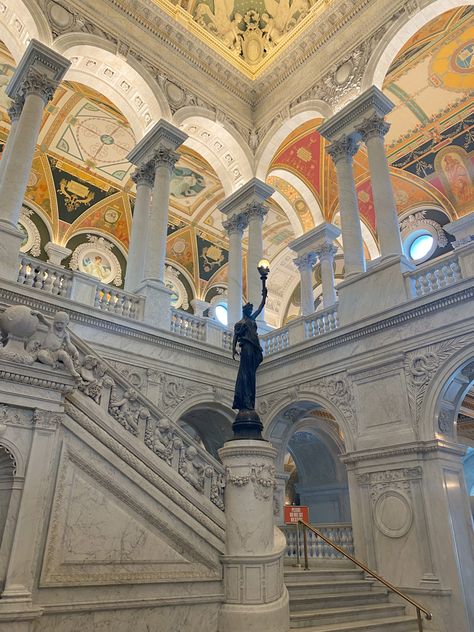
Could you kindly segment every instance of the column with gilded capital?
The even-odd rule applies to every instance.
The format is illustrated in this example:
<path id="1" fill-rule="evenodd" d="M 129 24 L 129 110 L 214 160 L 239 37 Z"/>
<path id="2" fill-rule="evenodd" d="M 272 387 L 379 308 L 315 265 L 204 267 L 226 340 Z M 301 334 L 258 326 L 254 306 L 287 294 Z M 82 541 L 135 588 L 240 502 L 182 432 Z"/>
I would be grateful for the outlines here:
<path id="1" fill-rule="evenodd" d="M 148 165 L 154 175 L 152 198 L 146 223 L 146 232 L 140 223 L 146 216 L 146 212 L 139 215 L 137 232 L 142 240 L 136 247 L 144 249 L 143 270 L 139 265 L 135 272 L 142 276 L 136 289 L 145 299 L 144 317 L 145 321 L 163 328 L 169 328 L 170 319 L 171 291 L 164 286 L 170 183 L 173 168 L 180 155 L 175 151 L 187 138 L 186 134 L 161 118 L 129 154 L 128 159 L 140 169 Z M 139 201 L 143 208 L 147 205 L 145 191 L 143 191 L 143 198 Z"/>
<path id="2" fill-rule="evenodd" d="M 242 274 L 242 238 L 243 232 L 248 224 L 247 217 L 242 213 L 231 216 L 227 221 L 223 222 L 224 229 L 228 232 L 229 241 L 228 280 L 228 326 L 233 326 L 242 317 L 242 295 L 243 291 Z"/>
<path id="3" fill-rule="evenodd" d="M 355 274 L 363 273 L 366 269 L 358 203 L 353 172 L 353 156 L 358 152 L 358 146 L 354 137 L 350 135 L 344 135 L 337 140 L 333 141 L 327 150 L 335 165 L 337 177 L 339 198 L 339 204 L 344 251 L 345 277 Z"/>
<path id="4" fill-rule="evenodd" d="M 45 106 L 52 98 L 57 87 L 70 65 L 70 61 L 35 40 L 31 40 L 25 53 L 7 87 L 7 95 L 14 100 L 18 107 L 22 107 L 14 132 L 13 138 L 7 151 L 7 160 L 4 165 L 0 191 L 0 230 L 2 237 L 0 241 L 0 258 L 3 275 L 8 278 L 15 278 L 18 270 L 17 259 L 22 236 L 16 228 L 25 193 L 40 129 Z"/>
<path id="5" fill-rule="evenodd" d="M 376 220 L 377 231 L 382 257 L 393 255 L 403 255 L 403 250 L 398 219 L 398 215 L 393 192 L 384 144 L 384 137 L 391 125 L 385 121 L 383 116 L 375 112 L 360 124 L 357 129 L 367 147 Z"/>
<path id="6" fill-rule="evenodd" d="M 301 315 L 306 316 L 312 314 L 314 310 L 313 283 L 313 268 L 317 260 L 317 256 L 315 252 L 308 252 L 294 259 L 294 262 L 300 274 L 301 284 Z"/>
<path id="7" fill-rule="evenodd" d="M 152 191 L 155 179 L 155 171 L 154 166 L 150 161 L 138 167 L 132 176 L 132 180 L 136 183 L 136 195 L 129 248 L 125 281 L 125 289 L 131 292 L 135 291 L 144 277 L 146 250 L 145 246 L 149 232 L 149 220 Z"/>

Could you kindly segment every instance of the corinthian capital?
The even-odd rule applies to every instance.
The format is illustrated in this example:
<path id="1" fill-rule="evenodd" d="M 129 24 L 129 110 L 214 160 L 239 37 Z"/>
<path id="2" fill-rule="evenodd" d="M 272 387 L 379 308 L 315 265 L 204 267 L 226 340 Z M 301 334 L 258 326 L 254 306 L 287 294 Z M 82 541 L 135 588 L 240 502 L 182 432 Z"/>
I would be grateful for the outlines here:
<path id="1" fill-rule="evenodd" d="M 237 232 L 242 234 L 245 229 L 248 225 L 248 219 L 244 213 L 234 215 L 224 222 L 223 223 L 223 227 L 228 233 L 230 235 Z"/>
<path id="2" fill-rule="evenodd" d="M 324 259 L 328 259 L 332 261 L 338 250 L 336 246 L 330 243 L 326 243 L 317 248 L 317 255 L 319 256 L 320 260 Z"/>
<path id="3" fill-rule="evenodd" d="M 390 128 L 390 124 L 385 121 L 384 117 L 374 113 L 369 118 L 365 119 L 361 125 L 357 129 L 361 136 L 364 143 L 374 137 L 383 138 Z"/>
<path id="4" fill-rule="evenodd" d="M 317 254 L 314 252 L 310 252 L 293 259 L 295 265 L 300 272 L 308 269 L 311 271 L 317 260 Z"/>
<path id="5" fill-rule="evenodd" d="M 340 139 L 333 141 L 326 151 L 331 157 L 336 165 L 341 160 L 351 161 L 353 157 L 358 151 L 358 145 L 353 136 L 349 136 L 344 135 Z"/>
<path id="6" fill-rule="evenodd" d="M 155 170 L 153 162 L 148 162 L 138 167 L 132 175 L 131 177 L 136 185 L 144 184 L 150 187 L 153 187 L 155 178 Z"/>
<path id="7" fill-rule="evenodd" d="M 12 123 L 18 120 L 21 114 L 23 108 L 24 102 L 24 97 L 18 94 L 14 99 L 8 109 L 8 114 Z"/>
<path id="8" fill-rule="evenodd" d="M 261 202 L 254 201 L 246 205 L 244 212 L 249 222 L 253 218 L 258 218 L 262 220 L 264 219 L 268 212 L 268 206 Z"/>
<path id="9" fill-rule="evenodd" d="M 41 97 L 45 105 L 51 100 L 58 85 L 58 81 L 54 80 L 44 73 L 40 72 L 34 68 L 30 68 L 27 76 L 23 82 L 19 93 L 24 97 L 30 94 L 35 94 Z"/>
<path id="10" fill-rule="evenodd" d="M 155 169 L 162 166 L 166 166 L 171 174 L 174 167 L 176 163 L 180 157 L 178 153 L 168 148 L 161 147 L 155 151 L 152 161 Z"/>

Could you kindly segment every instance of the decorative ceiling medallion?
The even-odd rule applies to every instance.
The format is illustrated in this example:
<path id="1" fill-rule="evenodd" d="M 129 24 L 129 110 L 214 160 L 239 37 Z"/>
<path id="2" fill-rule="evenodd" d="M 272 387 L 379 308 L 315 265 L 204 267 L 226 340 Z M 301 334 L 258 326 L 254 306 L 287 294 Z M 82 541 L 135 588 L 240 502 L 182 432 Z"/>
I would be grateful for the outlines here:
<path id="1" fill-rule="evenodd" d="M 22 207 L 20 217 L 18 223 L 18 228 L 24 235 L 20 248 L 21 253 L 28 253 L 34 257 L 38 257 L 41 253 L 41 238 L 38 229 L 30 217 L 34 212 L 26 207 Z"/>
<path id="2" fill-rule="evenodd" d="M 171 304 L 173 308 L 178 309 L 187 310 L 189 307 L 188 294 L 184 285 L 179 278 L 179 273 L 176 269 L 167 264 L 165 272 L 165 286 L 172 291 Z"/>
<path id="3" fill-rule="evenodd" d="M 74 251 L 71 258 L 70 268 L 95 277 L 105 284 L 112 283 L 117 286 L 122 285 L 122 272 L 120 264 L 117 258 L 111 250 L 113 248 L 113 244 L 107 241 L 102 237 L 87 235 L 89 242 L 80 244 Z"/>

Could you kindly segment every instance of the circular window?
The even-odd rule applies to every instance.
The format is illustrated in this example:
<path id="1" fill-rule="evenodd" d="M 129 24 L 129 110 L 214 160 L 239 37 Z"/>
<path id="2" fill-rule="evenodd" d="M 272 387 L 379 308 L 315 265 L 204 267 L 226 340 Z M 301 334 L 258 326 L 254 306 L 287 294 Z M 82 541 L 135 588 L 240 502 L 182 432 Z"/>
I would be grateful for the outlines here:
<path id="1" fill-rule="evenodd" d="M 416 261 L 424 258 L 430 252 L 432 248 L 434 243 L 434 237 L 430 234 L 426 233 L 421 235 L 420 235 L 413 240 L 409 248 L 409 252 L 410 258 Z"/>
<path id="2" fill-rule="evenodd" d="M 217 320 L 222 324 L 226 326 L 227 326 L 228 322 L 228 313 L 227 304 L 223 303 L 220 303 L 216 306 L 215 311 L 215 315 Z"/>

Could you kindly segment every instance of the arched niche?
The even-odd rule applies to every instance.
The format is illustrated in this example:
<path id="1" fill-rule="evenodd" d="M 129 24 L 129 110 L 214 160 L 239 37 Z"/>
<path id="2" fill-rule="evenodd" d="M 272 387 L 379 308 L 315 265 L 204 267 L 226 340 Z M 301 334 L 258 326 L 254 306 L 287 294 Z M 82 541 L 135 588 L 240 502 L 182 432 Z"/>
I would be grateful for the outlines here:
<path id="1" fill-rule="evenodd" d="M 215 402 L 203 401 L 193 405 L 185 410 L 174 414 L 178 424 L 196 440 L 215 458 L 219 460 L 218 450 L 223 446 L 225 442 L 233 438 L 232 425 L 234 416 L 229 409 Z"/>

